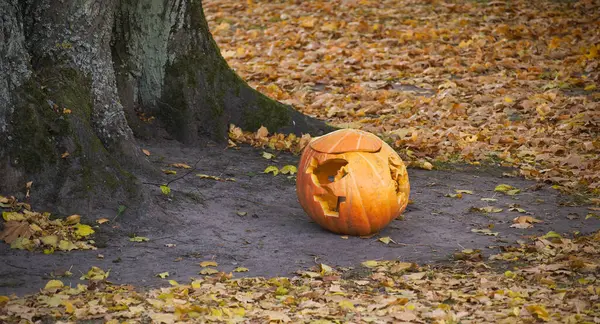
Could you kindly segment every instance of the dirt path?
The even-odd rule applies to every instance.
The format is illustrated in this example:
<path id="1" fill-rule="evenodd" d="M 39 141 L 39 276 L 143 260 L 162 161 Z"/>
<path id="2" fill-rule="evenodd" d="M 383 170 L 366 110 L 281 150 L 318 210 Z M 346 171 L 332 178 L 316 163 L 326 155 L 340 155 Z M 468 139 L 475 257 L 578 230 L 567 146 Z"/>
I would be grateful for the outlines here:
<path id="1" fill-rule="evenodd" d="M 563 205 L 569 199 L 544 185 L 518 178 L 501 177 L 504 170 L 467 167 L 444 171 L 409 170 L 413 203 L 407 209 L 404 221 L 394 221 L 384 231 L 368 239 L 351 237 L 347 239 L 325 231 L 310 221 L 297 202 L 293 179 L 261 173 L 269 165 L 297 164 L 298 157 L 281 153 L 274 162 L 261 158 L 261 150 L 245 147 L 238 150 L 207 147 L 201 149 L 185 147 L 173 142 L 143 146 L 152 152 L 151 160 L 164 169 L 169 163 L 184 162 L 192 165 L 197 161 L 197 171 L 171 184 L 173 198 L 164 197 L 156 186 L 144 185 L 151 192 L 147 210 L 137 223 L 130 221 L 136 216 L 126 213 L 111 224 L 119 228 L 102 225 L 95 236 L 99 249 L 95 251 L 79 251 L 49 255 L 12 250 L 5 244 L 0 244 L 0 295 L 15 293 L 19 295 L 36 291 L 54 274 L 70 270 L 74 275 L 70 278 L 61 278 L 66 283 L 75 284 L 82 273 L 94 266 L 112 270 L 109 279 L 115 282 L 147 286 L 165 285 L 167 280 L 156 277 L 157 273 L 169 271 L 169 279 L 185 282 L 191 277 L 199 277 L 199 262 L 211 259 L 219 263 L 218 269 L 228 272 L 239 266 L 250 270 L 235 276 L 266 276 L 291 275 L 294 271 L 311 267 L 316 262 L 336 266 L 356 266 L 362 261 L 376 259 L 398 259 L 421 263 L 442 262 L 449 259 L 453 252 L 467 248 L 479 248 L 487 255 L 498 251 L 497 247 L 531 235 L 538 235 L 552 230 L 562 233 L 582 232 L 589 233 L 600 228 L 598 219 L 584 220 L 587 210 L 586 206 L 570 207 Z M 516 204 L 544 222 L 526 230 L 511 228 L 512 219 L 522 213 L 508 210 L 511 204 Z M 519 195 L 509 196 L 492 191 L 501 182 L 523 189 Z M 489 205 L 502 208 L 503 212 L 487 214 L 470 211 L 471 207 L 483 207 Z M 235 178 L 235 182 L 196 178 L 196 173 Z M 473 195 L 465 194 L 461 199 L 445 197 L 456 189 L 473 190 Z M 470 230 L 488 228 L 492 223 L 497 236 L 475 233 Z M 135 243 L 128 240 L 130 234 L 149 237 L 149 242 Z M 94 214 L 91 219 L 105 217 L 114 218 L 116 211 Z M 388 236 L 398 243 L 382 244 L 377 238 Z M 165 179 L 145 179 L 146 182 L 162 183 Z M 498 201 L 486 202 L 479 199 L 494 197 Z"/>

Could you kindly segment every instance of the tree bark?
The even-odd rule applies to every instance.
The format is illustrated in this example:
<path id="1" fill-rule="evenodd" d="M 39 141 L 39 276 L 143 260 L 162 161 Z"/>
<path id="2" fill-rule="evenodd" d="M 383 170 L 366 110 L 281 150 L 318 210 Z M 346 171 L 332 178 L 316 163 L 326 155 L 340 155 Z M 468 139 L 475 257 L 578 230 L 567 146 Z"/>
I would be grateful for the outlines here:
<path id="1" fill-rule="evenodd" d="M 324 124 L 308 118 L 290 107 L 269 99 L 251 88 L 230 69 L 211 36 L 202 8 L 200 0 L 170 0 L 164 1 L 142 0 L 127 0 L 119 4 L 113 49 L 121 98 L 127 112 L 128 119 L 136 132 L 142 127 L 135 116 L 140 113 L 158 117 L 171 135 L 185 143 L 193 143 L 205 136 L 218 140 L 226 140 L 228 123 L 233 123 L 249 130 L 257 130 L 262 124 L 272 131 L 301 132 L 318 132 L 326 129 Z"/>
<path id="2" fill-rule="evenodd" d="M 329 129 L 324 123 L 302 115 L 292 108 L 272 100 L 251 88 L 232 71 L 222 57 L 211 35 L 199 0 L 0 0 L 0 171 L 0 194 L 23 192 L 26 182 L 33 181 L 34 197 L 43 202 L 55 201 L 71 210 L 95 207 L 109 201 L 119 204 L 112 196 L 130 200 L 140 196 L 139 185 L 132 173 L 151 169 L 136 144 L 136 137 L 169 136 L 185 143 L 193 144 L 209 139 L 225 142 L 229 122 L 256 131 L 262 124 L 272 131 L 319 134 Z"/>
<path id="3" fill-rule="evenodd" d="M 84 213 L 110 202 L 115 205 L 141 198 L 140 186 L 133 174 L 152 169 L 136 144 L 136 137 L 169 136 L 185 143 L 194 144 L 207 139 L 226 141 L 229 122 L 256 131 L 262 124 L 272 131 L 319 134 L 329 129 L 324 123 L 302 115 L 292 108 L 272 100 L 252 89 L 229 68 L 211 37 L 200 0 L 0 0 L 0 194 L 25 193 L 25 183 L 33 180 L 32 197 L 45 204 L 54 202 L 66 212 L 76 211 Z"/>

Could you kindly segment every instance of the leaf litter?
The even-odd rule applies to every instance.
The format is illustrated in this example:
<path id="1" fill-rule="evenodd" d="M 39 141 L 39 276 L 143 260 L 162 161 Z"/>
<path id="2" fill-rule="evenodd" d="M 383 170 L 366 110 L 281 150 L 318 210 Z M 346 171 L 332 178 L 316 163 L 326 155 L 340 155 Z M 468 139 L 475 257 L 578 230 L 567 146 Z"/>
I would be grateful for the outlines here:
<path id="1" fill-rule="evenodd" d="M 396 148 L 408 164 L 427 168 L 444 162 L 492 163 L 518 168 L 521 175 L 528 178 L 554 182 L 557 188 L 570 192 L 583 190 L 593 194 L 600 194 L 600 95 L 599 12 L 594 1 L 568 2 L 545 2 L 543 6 L 532 6 L 529 1 L 470 1 L 440 5 L 427 2 L 373 1 L 241 1 L 206 0 L 203 5 L 214 38 L 231 67 L 252 86 L 270 97 L 291 105 L 303 113 L 325 120 L 333 126 L 357 128 L 376 133 Z M 282 135 L 267 140 L 229 132 L 232 140 L 244 140 L 278 149 L 290 149 Z"/>
<path id="2" fill-rule="evenodd" d="M 0 196 L 1 209 L 4 222 L 3 230 L 0 233 L 0 239 L 11 245 L 11 248 L 32 251 L 42 251 L 46 254 L 50 254 L 57 250 L 62 251 L 68 251 L 80 249 L 85 250 L 95 250 L 94 241 L 90 239 L 91 235 L 95 232 L 90 225 L 80 223 L 80 215 L 72 215 L 62 219 L 51 219 L 51 214 L 46 212 L 42 213 L 36 212 L 32 210 L 29 204 L 18 202 L 16 198 Z"/>
<path id="3" fill-rule="evenodd" d="M 0 321 L 8 323 L 37 319 L 60 321 L 102 320 L 107 323 L 150 321 L 167 323 L 184 322 L 316 322 L 321 323 L 354 322 L 509 323 L 545 321 L 561 323 L 594 323 L 600 319 L 600 270 L 600 231 L 590 235 L 568 238 L 553 232 L 516 245 L 502 247 L 500 253 L 490 256 L 485 262 L 480 250 L 465 249 L 455 254 L 455 262 L 445 265 L 425 266 L 399 261 L 369 260 L 361 263 L 365 270 L 359 276 L 351 269 L 318 264 L 308 271 L 300 271 L 297 276 L 268 278 L 257 277 L 235 278 L 232 274 L 216 270 L 214 261 L 201 262 L 203 277 L 184 284 L 170 280 L 170 286 L 138 292 L 133 286 L 112 284 L 108 279 L 110 272 L 93 266 L 84 276 L 90 283 L 67 286 L 60 280 L 50 280 L 39 293 L 21 298 L 0 295 Z M 233 272 L 246 272 L 246 268 L 238 267 Z M 167 272 L 157 275 L 167 278 Z"/>

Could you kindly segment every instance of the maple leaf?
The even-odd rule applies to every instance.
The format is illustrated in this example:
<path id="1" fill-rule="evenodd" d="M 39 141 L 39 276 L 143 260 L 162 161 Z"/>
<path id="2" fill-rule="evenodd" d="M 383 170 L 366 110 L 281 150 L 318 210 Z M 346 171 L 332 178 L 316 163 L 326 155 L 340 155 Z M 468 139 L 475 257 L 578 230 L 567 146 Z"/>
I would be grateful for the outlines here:
<path id="1" fill-rule="evenodd" d="M 25 221 L 9 221 L 4 224 L 4 228 L 2 232 L 0 232 L 0 239 L 4 241 L 9 244 L 13 243 L 17 238 L 29 238 L 32 236 L 32 232 L 30 228 L 29 223 Z"/>

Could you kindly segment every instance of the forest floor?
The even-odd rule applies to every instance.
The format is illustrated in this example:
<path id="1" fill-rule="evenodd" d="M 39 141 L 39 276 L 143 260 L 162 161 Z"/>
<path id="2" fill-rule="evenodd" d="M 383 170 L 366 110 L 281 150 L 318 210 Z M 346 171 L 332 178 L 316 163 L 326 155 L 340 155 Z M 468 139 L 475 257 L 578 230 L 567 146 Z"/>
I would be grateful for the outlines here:
<path id="1" fill-rule="evenodd" d="M 178 172 L 158 179 L 142 178 L 148 197 L 145 211 L 101 210 L 85 216 L 91 228 L 72 218 L 55 224 L 77 241 L 57 243 L 56 237 L 13 245 L 23 248 L 42 243 L 53 248 L 31 252 L 0 244 L 0 322 L 95 319 L 99 321 L 174 322 L 178 320 L 274 322 L 359 322 L 514 323 L 544 321 L 562 323 L 600 323 L 600 221 L 597 195 L 600 189 L 599 93 L 599 11 L 594 1 L 467 1 L 451 4 L 406 1 L 239 1 L 203 0 L 212 33 L 228 63 L 250 84 L 266 94 L 339 127 L 351 127 L 371 131 L 388 141 L 410 166 L 411 201 L 403 217 L 372 237 L 343 237 L 326 231 L 310 221 L 297 202 L 294 177 L 262 173 L 269 166 L 297 165 L 298 155 L 240 144 L 225 150 L 222 146 L 186 147 L 171 141 L 141 144 L 157 168 Z M 90 238 L 96 248 L 59 253 L 75 244 L 89 248 Z M 518 189 L 509 193 L 494 190 L 502 183 Z M 15 207 L 13 200 L 0 196 L 0 204 Z M 173 179 L 166 194 L 158 186 Z M 17 223 L 23 214 L 6 214 Z M 276 155 L 272 160 L 262 156 L 265 150 Z M 177 163 L 189 165 L 192 169 L 174 168 Z"/>
<path id="2" fill-rule="evenodd" d="M 392 289 L 379 297 L 409 298 L 399 304 L 402 310 L 382 306 L 378 320 L 418 319 L 439 319 L 464 316 L 454 309 L 435 312 L 440 302 L 453 296 L 452 290 L 459 287 L 424 286 L 409 293 L 405 279 L 396 279 L 396 284 L 385 283 L 388 279 L 383 274 L 400 265 L 397 276 L 421 276 L 416 282 L 440 285 L 438 275 L 450 275 L 455 285 L 461 275 L 477 278 L 466 282 L 477 284 L 492 274 L 513 282 L 503 283 L 512 289 L 524 282 L 504 275 L 532 265 L 532 261 L 539 262 L 559 259 L 567 254 L 577 255 L 586 245 L 573 243 L 570 238 L 592 234 L 600 229 L 600 219 L 587 217 L 595 207 L 582 204 L 547 185 L 511 176 L 513 169 L 453 164 L 446 170 L 409 169 L 412 202 L 404 214 L 404 220 L 395 220 L 387 228 L 371 237 L 345 237 L 325 231 L 309 219 L 298 204 L 295 189 L 295 179 L 282 174 L 276 175 L 261 173 L 269 166 L 297 165 L 299 157 L 288 153 L 271 151 L 277 156 L 269 160 L 262 157 L 264 150 L 242 145 L 236 149 L 211 146 L 192 148 L 167 141 L 143 145 L 158 168 L 177 170 L 177 175 L 163 175 L 163 179 L 144 179 L 151 183 L 164 183 L 186 174 L 169 185 L 171 193 L 165 196 L 155 184 L 145 184 L 150 196 L 144 216 L 107 210 L 93 215 L 98 219 L 109 219 L 107 223 L 93 225 L 96 249 L 46 254 L 12 249 L 6 244 L 0 244 L 0 295 L 37 293 L 48 283 L 58 279 L 67 287 L 75 287 L 86 282 L 88 278 L 81 279 L 93 266 L 110 272 L 108 281 L 132 286 L 103 286 L 86 293 L 71 291 L 64 287 L 50 287 L 27 299 L 12 300 L 6 309 L 22 318 L 29 316 L 64 316 L 68 318 L 139 318 L 148 306 L 152 320 L 184 318 L 192 311 L 209 316 L 204 320 L 245 319 L 236 315 L 191 308 L 174 315 L 171 299 L 157 299 L 164 303 L 153 309 L 154 297 L 138 295 L 133 289 L 170 286 L 173 280 L 182 285 L 170 289 L 180 289 L 193 278 L 204 284 L 236 284 L 235 278 L 286 276 L 306 281 L 296 288 L 326 282 L 327 287 L 358 282 L 374 298 L 373 289 Z M 375 303 L 364 296 L 354 296 L 348 290 L 346 299 L 332 298 L 333 304 L 321 300 L 315 318 L 357 320 L 371 313 L 358 310 L 360 303 Z M 510 245 L 531 244 L 533 236 L 544 236 L 569 245 L 568 250 L 554 242 L 543 258 L 527 256 L 526 247 L 511 250 Z M 288 307 L 286 311 L 274 304 L 249 317 L 264 320 L 270 316 L 302 320 Z M 120 291 L 123 299 L 134 298 L 137 302 L 125 305 L 113 300 L 95 310 L 89 302 L 102 296 L 115 296 L 113 289 Z M 598 250 L 586 250 L 597 258 L 582 258 L 581 268 L 586 270 L 572 272 L 572 278 L 582 279 L 589 275 L 587 267 L 597 264 Z M 266 284 L 268 279 L 255 279 L 261 281 L 254 287 L 270 295 L 278 305 L 282 297 L 272 293 L 281 283 Z M 542 221 L 525 230 L 512 227 L 517 216 L 531 216 Z M 507 298 L 503 316 L 515 318 L 513 307 L 538 303 L 510 302 Z M 235 300 L 228 301 L 245 309 L 254 302 L 242 299 L 233 292 L 224 294 Z M 494 190 L 500 184 L 508 184 L 522 191 L 511 196 Z M 564 269 L 555 265 L 551 272 L 560 277 L 573 270 L 567 264 Z M 490 320 L 490 310 L 478 317 L 471 311 L 464 309 L 471 318 Z M 196 167 L 189 170 L 172 168 L 176 162 Z M 293 305 L 310 300 L 290 293 L 296 300 Z M 74 294 L 69 303 L 76 311 L 69 312 L 64 301 Z M 132 242 L 131 237 L 144 237 L 148 241 Z M 496 209 L 489 212 L 474 209 L 492 206 Z M 263 303 L 271 303 L 269 297 L 255 297 Z M 221 179 L 200 178 L 197 174 L 215 176 Z M 447 272 L 470 268 L 460 275 Z M 423 297 L 430 290 L 442 295 Z M 220 277 L 233 272 L 233 281 Z M 458 198 L 456 189 L 469 191 Z M 535 315 L 535 311 L 525 312 L 524 319 Z M 400 297 L 392 291 L 394 287 L 403 291 Z M 555 302 L 563 303 L 563 299 L 548 295 Z M 340 304 L 342 300 L 353 300 L 350 305 Z M 542 276 L 550 283 L 555 283 L 553 278 Z M 416 310 L 403 307 L 409 302 Z M 459 289 L 475 289 L 467 284 Z M 588 278 L 591 287 L 598 283 Z M 422 276 L 427 273 L 432 278 L 425 280 Z M 497 254 L 496 261 L 487 260 Z M 314 296 L 315 303 L 323 296 Z M 503 287 L 497 282 L 491 286 Z"/>

